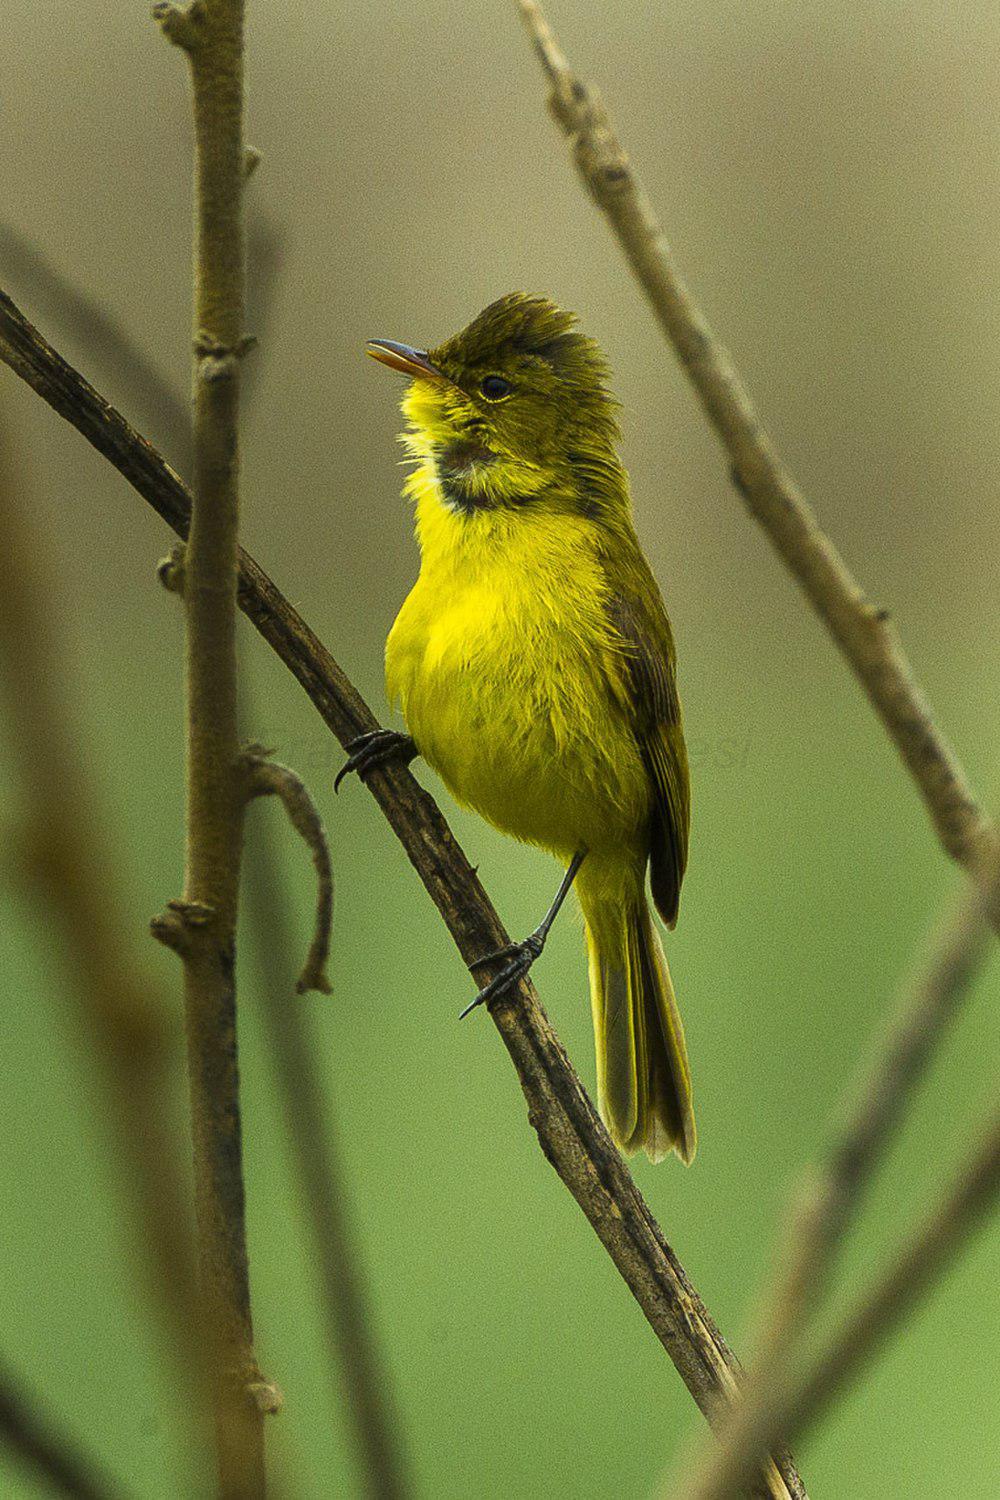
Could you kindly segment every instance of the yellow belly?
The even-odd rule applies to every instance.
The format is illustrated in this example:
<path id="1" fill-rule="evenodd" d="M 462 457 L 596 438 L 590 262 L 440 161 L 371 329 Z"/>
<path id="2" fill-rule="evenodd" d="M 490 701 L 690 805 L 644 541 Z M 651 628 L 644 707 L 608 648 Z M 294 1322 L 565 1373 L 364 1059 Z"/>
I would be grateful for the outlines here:
<path id="1" fill-rule="evenodd" d="M 582 846 L 595 853 L 643 843 L 652 795 L 637 746 L 611 685 L 623 664 L 609 639 L 599 573 L 584 557 L 567 570 L 565 549 L 559 549 L 557 569 L 547 569 L 535 550 L 529 570 L 509 566 L 443 582 L 423 574 L 402 609 L 387 643 L 387 681 L 391 698 L 399 699 L 407 726 L 422 756 L 437 770 L 453 795 L 503 831 L 567 858 Z"/>

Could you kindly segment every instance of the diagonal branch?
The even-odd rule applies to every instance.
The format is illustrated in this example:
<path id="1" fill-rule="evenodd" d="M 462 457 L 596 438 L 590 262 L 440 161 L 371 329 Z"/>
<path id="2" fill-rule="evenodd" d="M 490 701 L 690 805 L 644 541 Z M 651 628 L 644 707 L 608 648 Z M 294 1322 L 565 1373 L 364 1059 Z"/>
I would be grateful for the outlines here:
<path id="1" fill-rule="evenodd" d="M 956 861 L 975 872 L 1000 846 L 996 829 L 982 814 L 955 753 L 933 721 L 931 711 L 885 610 L 872 606 L 831 540 L 823 533 L 805 497 L 781 461 L 740 378 L 678 272 L 651 203 L 620 142 L 601 98 L 572 72 L 536 0 L 519 0 L 521 13 L 551 87 L 550 108 L 570 142 L 580 178 L 607 219 L 728 456 L 734 481 L 747 505 L 833 637 L 875 709 L 920 792 L 942 845 Z"/>
<path id="2" fill-rule="evenodd" d="M 801 1381 L 784 1425 L 791 1440 L 809 1430 L 855 1375 L 893 1333 L 980 1226 L 1000 1195 L 1000 1117 L 994 1115 L 974 1150 L 940 1200 L 913 1233 L 884 1272 L 842 1320 Z"/>
<path id="3" fill-rule="evenodd" d="M 866 1081 L 842 1121 L 826 1161 L 802 1194 L 797 1216 L 800 1231 L 789 1234 L 789 1262 L 763 1319 L 765 1344 L 782 1341 L 799 1318 L 788 1310 L 803 1302 L 815 1303 L 821 1295 L 838 1248 L 849 1229 L 863 1195 L 893 1139 L 909 1103 L 993 942 L 987 922 L 996 923 L 1000 909 L 1000 864 L 985 887 L 970 887 L 953 913 L 941 925 L 921 972 L 910 982 L 867 1071 Z"/>
<path id="4" fill-rule="evenodd" d="M 1000 1194 L 1000 1117 L 994 1115 L 970 1157 L 962 1164 L 953 1182 L 882 1273 L 842 1318 L 830 1337 L 793 1382 L 781 1385 L 737 1408 L 737 1419 L 698 1480 L 682 1491 L 683 1500 L 729 1500 L 752 1473 L 758 1455 L 779 1427 L 789 1441 L 799 1442 L 898 1328 L 984 1221 Z"/>
<path id="5" fill-rule="evenodd" d="M 496 1003 L 490 1012 L 518 1073 L 542 1150 L 582 1209 L 704 1414 L 713 1422 L 735 1396 L 740 1368 L 644 1201 L 551 1028 L 530 981 L 524 980 L 510 997 Z M 181 537 L 187 534 L 191 499 L 182 483 L 151 446 L 42 337 L 0 291 L 0 356 L 104 455 Z M 405 769 L 387 765 L 372 772 L 366 781 L 438 908 L 467 964 L 510 941 L 491 903 L 435 803 Z M 295 676 L 342 745 L 377 726 L 370 709 L 319 640 L 250 555 L 240 551 L 240 607 Z M 804 1489 L 787 1454 L 770 1464 L 761 1492 L 778 1500 L 804 1496 Z"/>
<path id="6" fill-rule="evenodd" d="M 109 1480 L 93 1471 L 88 1463 L 72 1449 L 63 1435 L 57 1432 L 32 1409 L 5 1370 L 0 1369 L 0 1439 L 45 1482 L 47 1493 L 68 1497 L 72 1500 L 111 1500 L 119 1491 Z"/>
<path id="7" fill-rule="evenodd" d="M 706 1457 L 700 1473 L 684 1493 L 688 1500 L 724 1500 L 740 1491 L 757 1458 L 780 1436 L 789 1440 L 798 1435 L 797 1414 L 803 1401 L 803 1379 L 793 1377 L 792 1365 L 807 1324 L 826 1288 L 837 1250 L 852 1221 L 864 1191 L 894 1135 L 911 1096 L 994 940 L 986 918 L 995 920 L 1000 902 L 1000 868 L 997 864 L 986 887 L 970 886 L 961 903 L 940 930 L 930 953 L 904 993 L 897 1014 L 875 1054 L 865 1084 L 837 1134 L 828 1158 L 800 1195 L 785 1238 L 789 1246 L 785 1262 L 768 1297 L 759 1348 L 751 1361 L 740 1404 L 727 1416 L 720 1446 Z"/>

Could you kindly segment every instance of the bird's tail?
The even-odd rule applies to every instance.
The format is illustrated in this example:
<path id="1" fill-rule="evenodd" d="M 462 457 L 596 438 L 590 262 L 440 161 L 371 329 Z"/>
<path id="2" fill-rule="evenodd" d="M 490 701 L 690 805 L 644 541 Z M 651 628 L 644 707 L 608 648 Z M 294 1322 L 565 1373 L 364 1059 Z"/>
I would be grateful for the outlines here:
<path id="1" fill-rule="evenodd" d="M 651 1161 L 659 1161 L 673 1149 L 686 1165 L 695 1157 L 696 1141 L 689 1068 L 682 1026 L 667 963 L 640 881 L 627 881 L 608 879 L 609 872 L 598 870 L 596 860 L 588 871 L 585 863 L 577 883 L 586 923 L 597 1062 L 598 1101 L 600 1112 L 616 1144 L 628 1155 L 644 1148 Z"/>

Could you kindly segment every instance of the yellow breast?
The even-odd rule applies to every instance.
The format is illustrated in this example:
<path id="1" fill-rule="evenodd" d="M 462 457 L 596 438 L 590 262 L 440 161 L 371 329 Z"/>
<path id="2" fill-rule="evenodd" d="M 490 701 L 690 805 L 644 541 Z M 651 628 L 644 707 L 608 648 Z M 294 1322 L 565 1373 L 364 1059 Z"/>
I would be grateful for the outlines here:
<path id="1" fill-rule="evenodd" d="M 398 701 L 421 755 L 437 770 L 455 797 L 510 834 L 565 854 L 636 838 L 648 815 L 650 795 L 644 769 L 612 684 L 620 684 L 623 657 L 608 624 L 605 578 L 599 562 L 593 525 L 580 515 L 499 508 L 459 516 L 442 504 L 431 476 L 416 484 L 422 573 L 390 632 L 386 655 L 389 698 Z"/>

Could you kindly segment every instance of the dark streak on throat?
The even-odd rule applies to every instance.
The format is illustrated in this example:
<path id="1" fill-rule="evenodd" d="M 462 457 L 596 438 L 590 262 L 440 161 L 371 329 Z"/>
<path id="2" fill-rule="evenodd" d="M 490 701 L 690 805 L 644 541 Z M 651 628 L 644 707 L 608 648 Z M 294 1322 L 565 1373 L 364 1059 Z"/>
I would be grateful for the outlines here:
<path id="1" fill-rule="evenodd" d="M 484 443 L 474 438 L 459 439 L 438 451 L 438 466 L 441 471 L 453 472 L 469 471 L 476 465 L 489 465 L 496 461 L 498 455 Z"/>
<path id="2" fill-rule="evenodd" d="M 498 456 L 482 442 L 470 438 L 459 440 L 437 451 L 435 462 L 440 488 L 447 503 L 455 509 L 466 514 L 481 510 L 494 508 L 495 502 L 481 491 L 476 482 L 476 471 L 493 464 Z"/>

